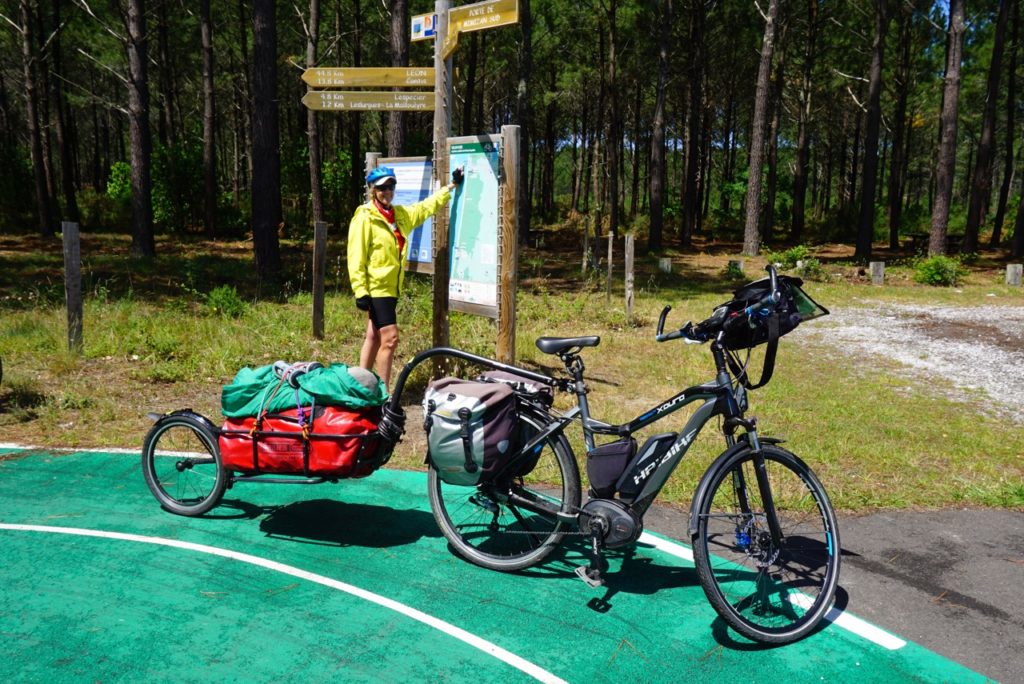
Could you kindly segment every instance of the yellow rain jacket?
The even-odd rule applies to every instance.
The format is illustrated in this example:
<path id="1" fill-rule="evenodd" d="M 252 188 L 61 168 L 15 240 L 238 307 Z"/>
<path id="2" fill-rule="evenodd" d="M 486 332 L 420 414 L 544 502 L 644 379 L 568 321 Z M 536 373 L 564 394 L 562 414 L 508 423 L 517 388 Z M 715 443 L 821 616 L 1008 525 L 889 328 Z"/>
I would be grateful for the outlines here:
<path id="1" fill-rule="evenodd" d="M 398 248 L 398 241 L 390 226 L 371 201 L 358 207 L 349 225 L 347 256 L 349 274 L 352 290 L 357 299 L 366 295 L 373 297 L 398 297 L 404 278 L 404 265 L 409 245 L 409 234 L 449 201 L 450 192 L 446 186 L 420 202 L 407 206 L 394 205 L 395 223 L 406 241 L 400 254 Z"/>

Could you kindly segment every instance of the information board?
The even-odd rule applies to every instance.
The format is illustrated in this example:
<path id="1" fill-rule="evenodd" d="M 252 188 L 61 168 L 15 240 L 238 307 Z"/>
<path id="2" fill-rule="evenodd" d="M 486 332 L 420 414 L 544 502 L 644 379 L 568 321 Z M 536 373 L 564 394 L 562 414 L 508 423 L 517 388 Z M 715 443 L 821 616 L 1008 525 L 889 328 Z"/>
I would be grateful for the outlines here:
<path id="1" fill-rule="evenodd" d="M 432 162 L 426 157 L 400 157 L 396 158 L 378 158 L 377 166 L 389 166 L 395 170 L 397 184 L 393 204 L 405 206 L 421 201 L 432 193 Z M 428 218 L 426 222 L 412 232 L 409 239 L 406 269 L 423 273 L 433 273 L 432 246 L 432 219 Z"/>
<path id="2" fill-rule="evenodd" d="M 449 168 L 463 167 L 465 181 L 456 191 L 449 209 L 450 276 L 449 287 L 449 300 L 452 309 L 496 318 L 498 313 L 499 257 L 499 208 L 501 204 L 500 161 L 501 135 L 485 135 L 448 138 Z"/>

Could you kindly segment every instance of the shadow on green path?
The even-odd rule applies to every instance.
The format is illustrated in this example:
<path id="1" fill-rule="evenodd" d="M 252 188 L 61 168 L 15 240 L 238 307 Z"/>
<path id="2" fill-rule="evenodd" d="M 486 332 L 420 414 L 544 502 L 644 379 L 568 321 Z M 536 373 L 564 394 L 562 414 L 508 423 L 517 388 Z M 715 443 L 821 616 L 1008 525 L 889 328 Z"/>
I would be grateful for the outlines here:
<path id="1" fill-rule="evenodd" d="M 246 681 L 527 681 L 531 676 L 493 656 L 486 645 L 475 645 L 394 607 L 399 604 L 477 636 L 537 666 L 536 676 L 573 681 L 782 681 L 901 682 L 986 681 L 980 675 L 911 643 L 892 651 L 832 624 L 797 644 L 773 649 L 751 644 L 727 630 L 706 601 L 690 563 L 646 543 L 612 557 L 608 587 L 593 591 L 573 576 L 573 567 L 583 562 L 581 544 L 569 543 L 544 565 L 514 575 L 488 571 L 459 560 L 447 549 L 428 508 L 424 473 L 383 470 L 366 479 L 312 487 L 238 483 L 206 518 L 183 518 L 162 511 L 145 486 L 137 456 L 105 453 L 0 452 L 0 542 L 5 560 L 0 569 L 0 629 L 5 645 L 1 680 Z M 55 527 L 123 535 L 117 538 L 54 533 Z"/>

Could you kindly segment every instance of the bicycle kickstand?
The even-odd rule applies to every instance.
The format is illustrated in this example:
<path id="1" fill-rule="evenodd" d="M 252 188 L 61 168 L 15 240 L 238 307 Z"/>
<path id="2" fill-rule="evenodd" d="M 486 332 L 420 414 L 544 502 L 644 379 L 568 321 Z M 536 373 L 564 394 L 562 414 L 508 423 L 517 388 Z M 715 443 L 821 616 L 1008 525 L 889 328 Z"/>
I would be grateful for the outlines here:
<path id="1" fill-rule="evenodd" d="M 603 539 L 605 530 L 603 521 L 599 519 L 591 520 L 590 538 L 591 537 L 590 561 L 589 565 L 576 567 L 575 574 L 590 587 L 596 588 L 604 584 L 604 573 L 608 568 L 608 563 L 601 551 L 601 543 Z"/>

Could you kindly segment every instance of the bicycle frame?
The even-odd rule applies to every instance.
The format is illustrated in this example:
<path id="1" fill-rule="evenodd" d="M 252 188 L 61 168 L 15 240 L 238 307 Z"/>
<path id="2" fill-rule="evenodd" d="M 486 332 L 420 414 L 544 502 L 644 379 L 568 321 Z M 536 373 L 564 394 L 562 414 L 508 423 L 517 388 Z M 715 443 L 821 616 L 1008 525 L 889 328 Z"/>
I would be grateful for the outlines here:
<path id="1" fill-rule="evenodd" d="M 559 415 L 520 449 L 517 455 L 509 459 L 509 467 L 513 467 L 519 455 L 526 455 L 551 435 L 563 432 L 568 424 L 579 416 L 588 452 L 594 449 L 594 435 L 628 436 L 695 402 L 703 401 L 686 423 L 673 444 L 652 467 L 643 471 L 644 484 L 634 501 L 628 505 L 640 518 L 646 512 L 707 422 L 716 416 L 724 416 L 723 432 L 728 446 L 736 444 L 733 435 L 736 426 L 743 426 L 754 447 L 758 448 L 754 422 L 742 420 L 745 397 L 742 385 L 735 392 L 726 365 L 724 351 L 716 343 L 712 343 L 712 351 L 716 363 L 717 375 L 714 381 L 687 388 L 670 398 L 626 423 L 613 425 L 594 419 L 590 414 L 586 385 L 583 378 L 584 365 L 576 353 L 560 355 L 571 376 L 571 380 L 559 379 L 457 349 L 446 347 L 433 348 L 422 352 L 405 365 L 398 378 L 389 406 L 393 412 L 399 410 L 400 397 L 411 370 L 429 358 L 443 356 L 454 357 L 495 369 L 513 373 L 534 381 L 571 392 L 576 396 L 577 406 Z"/>

